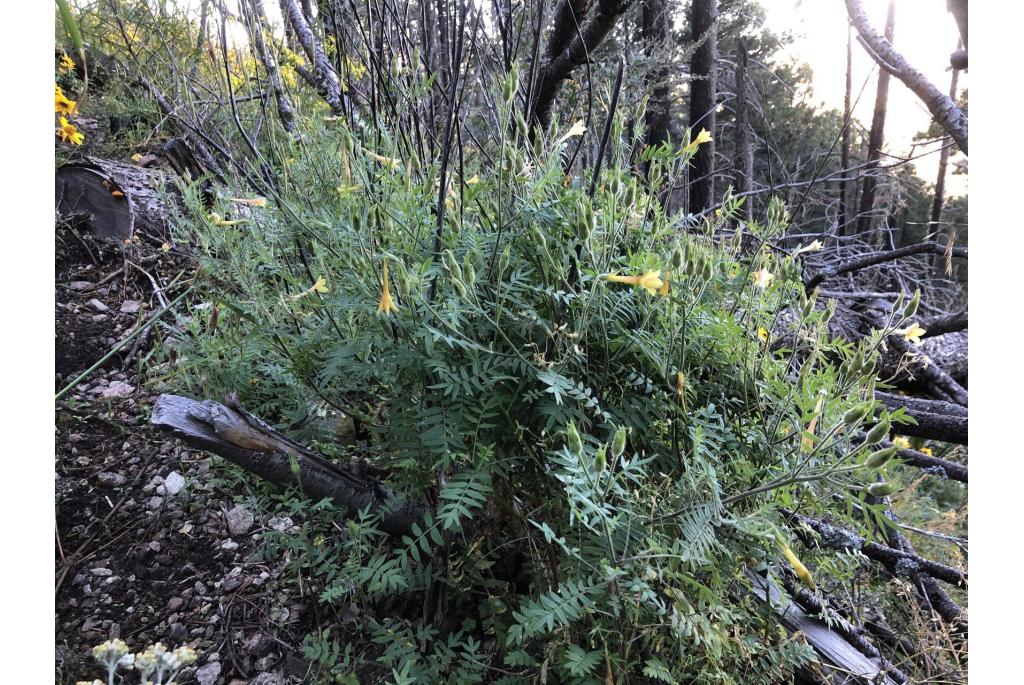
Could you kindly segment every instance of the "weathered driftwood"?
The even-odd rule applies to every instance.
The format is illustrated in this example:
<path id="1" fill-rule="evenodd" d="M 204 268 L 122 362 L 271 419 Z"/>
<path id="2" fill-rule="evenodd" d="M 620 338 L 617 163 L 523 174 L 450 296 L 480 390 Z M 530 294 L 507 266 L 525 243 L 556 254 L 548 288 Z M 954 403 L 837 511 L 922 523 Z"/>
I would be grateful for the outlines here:
<path id="1" fill-rule="evenodd" d="M 822 620 L 808 613 L 782 593 L 766 579 L 752 572 L 747 573 L 754 595 L 768 603 L 786 629 L 793 633 L 800 632 L 808 643 L 812 646 L 832 672 L 832 682 L 853 683 L 869 683 L 881 685 L 897 685 L 895 680 L 887 675 L 885 666 L 880 659 L 865 656 L 837 630 L 833 630 Z"/>
<path id="2" fill-rule="evenodd" d="M 426 508 L 422 503 L 405 500 L 374 478 L 356 474 L 294 442 L 242 408 L 232 396 L 227 397 L 224 404 L 209 400 L 201 401 L 175 395 L 165 394 L 156 399 L 150 423 L 169 430 L 189 444 L 216 454 L 267 480 L 279 485 L 298 484 L 312 499 L 330 498 L 353 514 L 362 509 L 380 515 L 380 529 L 391 535 L 400 536 L 409 532 L 412 524 L 423 518 Z M 293 462 L 299 467 L 293 470 Z"/>
<path id="3" fill-rule="evenodd" d="M 83 160 L 63 165 L 56 171 L 55 186 L 55 208 L 64 219 L 83 221 L 89 225 L 94 236 L 98 239 L 114 242 L 121 242 L 131 238 L 137 230 L 158 236 L 166 234 L 174 203 L 179 201 L 177 190 L 166 182 L 166 176 L 161 172 L 94 157 L 87 157 Z"/>

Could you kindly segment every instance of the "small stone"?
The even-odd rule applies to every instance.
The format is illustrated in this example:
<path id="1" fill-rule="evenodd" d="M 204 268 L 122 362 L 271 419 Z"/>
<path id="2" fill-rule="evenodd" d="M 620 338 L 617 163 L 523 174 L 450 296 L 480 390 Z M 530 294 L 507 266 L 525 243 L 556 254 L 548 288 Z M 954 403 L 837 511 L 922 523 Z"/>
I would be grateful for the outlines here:
<path id="1" fill-rule="evenodd" d="M 161 544 L 156 541 L 151 541 L 148 546 L 153 552 L 161 552 Z"/>
<path id="2" fill-rule="evenodd" d="M 100 577 L 108 577 L 113 575 L 113 571 L 107 568 L 99 567 L 91 570 L 92 575 Z"/>
<path id="3" fill-rule="evenodd" d="M 168 602 L 167 606 L 169 610 L 174 611 L 178 611 L 184 604 L 184 600 L 180 597 L 172 597 Z"/>
<path id="4" fill-rule="evenodd" d="M 225 592 L 230 592 L 236 589 L 241 585 L 241 581 L 236 578 L 226 578 L 222 583 L 222 590 Z"/>
<path id="5" fill-rule="evenodd" d="M 219 661 L 211 661 L 198 669 L 196 672 L 196 678 L 200 685 L 214 685 L 221 673 L 221 665 Z"/>
<path id="6" fill-rule="evenodd" d="M 97 299 L 93 298 L 88 301 L 88 306 L 98 312 L 105 312 L 109 311 L 109 307 L 107 307 L 104 303 Z"/>
<path id="7" fill-rule="evenodd" d="M 197 581 L 194 586 L 194 588 L 196 595 L 203 595 L 207 593 L 207 588 L 205 584 L 201 581 Z"/>
<path id="8" fill-rule="evenodd" d="M 128 313 L 130 314 L 138 312 L 141 306 L 141 302 L 138 300 L 126 300 L 121 303 L 120 310 L 123 313 Z"/>
<path id="9" fill-rule="evenodd" d="M 91 322 L 100 322 L 104 321 L 108 318 L 107 315 L 101 314 L 96 314 L 90 317 Z"/>
<path id="10" fill-rule="evenodd" d="M 239 505 L 230 510 L 227 514 L 228 529 L 232 535 L 242 535 L 246 533 L 253 527 L 254 521 L 254 515 L 245 508 Z"/>
<path id="11" fill-rule="evenodd" d="M 232 540 L 227 540 L 221 544 L 221 549 L 227 551 L 234 551 L 239 547 L 238 543 Z"/>
<path id="12" fill-rule="evenodd" d="M 90 289 L 93 285 L 93 283 L 88 281 L 74 281 L 67 284 L 68 288 L 75 291 L 84 291 Z"/>
<path id="13" fill-rule="evenodd" d="M 165 477 L 163 486 L 167 494 L 172 496 L 181 491 L 185 484 L 185 479 L 182 475 L 175 471 L 172 471 Z"/>
<path id="14" fill-rule="evenodd" d="M 100 393 L 101 397 L 105 398 L 118 397 L 126 397 L 135 392 L 135 387 L 123 381 L 114 381 L 107 387 L 101 390 Z"/>
<path id="15" fill-rule="evenodd" d="M 159 509 L 163 503 L 163 498 L 158 496 L 152 496 L 148 501 L 147 505 L 150 509 L 155 510 Z"/>
<path id="16" fill-rule="evenodd" d="M 172 644 L 185 642 L 188 637 L 188 631 L 184 624 L 179 622 L 171 625 L 169 629 L 168 636 L 169 639 Z"/>
<path id="17" fill-rule="evenodd" d="M 123 474 L 112 472 L 108 472 L 104 471 L 97 474 L 97 478 L 101 484 L 112 486 L 120 486 L 126 483 L 127 479 Z"/>
<path id="18" fill-rule="evenodd" d="M 272 517 L 268 523 L 269 527 L 279 532 L 285 532 L 295 525 L 290 517 Z"/>

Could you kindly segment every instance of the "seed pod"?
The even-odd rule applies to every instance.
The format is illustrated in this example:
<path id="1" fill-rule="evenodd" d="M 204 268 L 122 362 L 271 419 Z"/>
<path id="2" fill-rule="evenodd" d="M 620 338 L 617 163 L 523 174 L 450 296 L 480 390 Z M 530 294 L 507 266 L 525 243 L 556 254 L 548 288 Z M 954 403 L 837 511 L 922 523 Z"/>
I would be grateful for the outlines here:
<path id="1" fill-rule="evenodd" d="M 865 461 L 865 466 L 877 469 L 881 468 L 887 464 L 895 455 L 900 448 L 896 446 L 892 446 L 874 452 L 869 455 Z"/>
<path id="2" fill-rule="evenodd" d="M 618 176 L 612 176 L 609 181 L 608 187 L 610 192 L 614 195 L 618 195 L 620 188 L 620 182 Z"/>
<path id="3" fill-rule="evenodd" d="M 573 454 L 580 455 L 583 449 L 582 441 L 574 422 L 570 421 L 567 427 L 567 445 L 569 449 Z"/>
<path id="4" fill-rule="evenodd" d="M 870 446 L 878 443 L 883 439 L 888 436 L 890 429 L 890 422 L 888 417 L 884 417 L 869 431 L 862 446 Z"/>
<path id="5" fill-rule="evenodd" d="M 710 281 L 713 276 L 713 266 L 711 260 L 706 260 L 703 267 L 702 274 L 702 278 L 706 281 Z"/>
<path id="6" fill-rule="evenodd" d="M 461 298 L 465 298 L 467 295 L 466 287 L 460 279 L 453 279 L 452 282 L 457 294 Z"/>
<path id="7" fill-rule="evenodd" d="M 499 276 L 503 274 L 509 266 L 510 260 L 510 249 L 507 245 L 503 251 L 499 258 L 498 263 L 498 272 Z"/>
<path id="8" fill-rule="evenodd" d="M 526 122 L 521 112 L 517 111 L 516 114 L 516 120 L 517 128 L 520 134 L 525 137 L 528 133 L 528 127 Z"/>
<path id="9" fill-rule="evenodd" d="M 637 191 L 635 179 L 631 179 L 630 183 L 626 187 L 624 198 L 624 204 L 628 207 L 632 207 L 636 201 Z"/>
<path id="10" fill-rule="evenodd" d="M 446 249 L 444 256 L 445 264 L 452 276 L 453 280 L 462 282 L 463 278 L 462 270 L 451 249 Z"/>
<path id="11" fill-rule="evenodd" d="M 885 482 L 878 482 L 870 485 L 867 489 L 868 494 L 875 497 L 884 497 L 892 494 L 896 491 L 896 487 L 889 483 Z"/>
<path id="12" fill-rule="evenodd" d="M 812 295 L 806 298 L 803 304 L 801 315 L 802 315 L 802 318 L 807 318 L 813 311 L 816 298 L 816 294 L 812 293 Z"/>
<path id="13" fill-rule="evenodd" d="M 532 226 L 530 230 L 530 234 L 532 239 L 536 242 L 539 248 L 542 249 L 546 246 L 546 240 L 543 234 L 537 226 Z"/>
<path id="14" fill-rule="evenodd" d="M 594 462 L 594 469 L 597 474 L 602 473 L 606 467 L 606 446 L 602 444 L 597 451 Z"/>
<path id="15" fill-rule="evenodd" d="M 903 311 L 903 319 L 909 319 L 915 315 L 918 309 L 920 302 L 921 294 L 920 289 L 916 290 L 914 295 Z"/>
<path id="16" fill-rule="evenodd" d="M 627 432 L 625 427 L 619 427 L 614 435 L 612 445 L 612 453 L 615 458 L 619 458 L 624 452 L 626 445 Z"/>
<path id="17" fill-rule="evenodd" d="M 848 427 L 854 426 L 865 418 L 868 414 L 872 404 L 865 402 L 845 412 L 843 416 L 843 423 Z"/>
<path id="18" fill-rule="evenodd" d="M 463 280 L 468 288 L 472 288 L 475 282 L 475 269 L 473 266 L 472 261 L 467 258 L 463 265 Z"/>

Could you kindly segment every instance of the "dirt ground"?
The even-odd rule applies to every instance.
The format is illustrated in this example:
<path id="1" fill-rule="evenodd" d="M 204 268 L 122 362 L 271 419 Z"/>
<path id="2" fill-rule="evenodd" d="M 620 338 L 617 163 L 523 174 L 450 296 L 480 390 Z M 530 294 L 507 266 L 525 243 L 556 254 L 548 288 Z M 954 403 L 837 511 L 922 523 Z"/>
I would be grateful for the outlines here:
<path id="1" fill-rule="evenodd" d="M 55 682 L 71 684 L 104 676 L 90 656 L 91 647 L 111 638 L 121 638 L 136 652 L 158 641 L 172 648 L 186 643 L 199 653 L 198 661 L 179 676 L 177 683 L 278 685 L 311 681 L 310 666 L 297 649 L 309 627 L 309 609 L 282 580 L 283 560 L 264 560 L 260 541 L 268 534 L 288 534 L 297 530 L 291 518 L 270 518 L 245 497 L 246 487 L 226 487 L 224 468 L 212 461 L 217 458 L 190 449 L 147 425 L 153 398 L 146 393 L 147 373 L 160 354 L 156 347 L 164 333 L 155 326 L 140 344 L 128 343 L 57 402 L 55 409 L 55 601 Z M 59 390 L 106 355 L 113 346 L 161 307 L 154 282 L 161 288 L 189 266 L 181 256 L 146 243 L 102 249 L 70 226 L 57 228 L 55 315 L 55 390 Z"/>

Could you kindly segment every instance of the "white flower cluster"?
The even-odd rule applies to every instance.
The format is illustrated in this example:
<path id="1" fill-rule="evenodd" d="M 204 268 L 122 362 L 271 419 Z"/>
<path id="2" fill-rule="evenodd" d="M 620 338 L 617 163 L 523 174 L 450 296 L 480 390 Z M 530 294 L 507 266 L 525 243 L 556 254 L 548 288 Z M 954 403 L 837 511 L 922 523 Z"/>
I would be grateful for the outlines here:
<path id="1" fill-rule="evenodd" d="M 181 669 L 195 662 L 197 658 L 197 652 L 189 646 L 181 646 L 172 651 L 160 642 L 151 645 L 141 652 L 132 654 L 126 643 L 118 639 L 105 641 L 92 649 L 93 657 L 107 669 L 108 683 L 113 683 L 114 674 L 118 667 L 127 670 L 134 670 L 138 672 L 140 685 L 175 685 L 174 678 Z M 104 685 L 99 679 L 92 681 L 78 681 L 75 685 Z"/>

